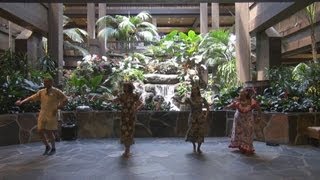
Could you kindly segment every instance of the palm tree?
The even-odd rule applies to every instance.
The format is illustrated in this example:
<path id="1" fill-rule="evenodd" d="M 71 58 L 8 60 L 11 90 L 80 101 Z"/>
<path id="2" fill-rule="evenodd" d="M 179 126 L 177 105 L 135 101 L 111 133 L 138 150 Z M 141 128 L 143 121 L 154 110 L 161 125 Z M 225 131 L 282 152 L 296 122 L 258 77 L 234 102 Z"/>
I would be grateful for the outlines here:
<path id="1" fill-rule="evenodd" d="M 78 28 L 69 28 L 65 29 L 65 28 L 63 29 L 64 39 L 64 46 L 67 47 L 78 50 L 83 56 L 85 56 L 89 54 L 88 50 L 80 46 L 79 45 L 79 44 L 84 43 L 86 38 L 88 35 L 88 34 L 85 30 Z M 71 21 L 67 16 L 63 16 L 63 26 L 64 28 L 67 24 L 71 22 Z"/>
<path id="2" fill-rule="evenodd" d="M 130 47 L 130 44 L 139 41 L 151 42 L 157 39 L 158 37 L 157 29 L 152 23 L 148 22 L 152 17 L 149 13 L 142 11 L 138 15 L 134 16 L 130 16 L 126 17 L 126 16 L 117 15 L 113 17 L 109 15 L 102 17 L 97 21 L 98 27 L 99 27 L 98 36 L 106 39 L 113 38 L 123 43 L 127 51 Z"/>
<path id="3" fill-rule="evenodd" d="M 317 49 L 316 44 L 315 31 L 315 27 L 317 11 L 317 3 L 313 3 L 305 8 L 305 12 L 310 25 L 310 26 L 311 35 L 310 33 L 311 38 L 311 44 L 313 60 L 316 64 L 318 62 L 317 57 Z"/>
<path id="4" fill-rule="evenodd" d="M 208 66 L 212 66 L 212 78 L 215 88 L 221 90 L 230 88 L 239 85 L 239 82 L 237 76 L 235 64 L 235 53 L 234 42 L 232 42 L 231 35 L 229 31 L 224 29 L 217 29 L 206 34 L 203 39 L 199 45 L 199 54 L 201 54 L 204 63 Z"/>

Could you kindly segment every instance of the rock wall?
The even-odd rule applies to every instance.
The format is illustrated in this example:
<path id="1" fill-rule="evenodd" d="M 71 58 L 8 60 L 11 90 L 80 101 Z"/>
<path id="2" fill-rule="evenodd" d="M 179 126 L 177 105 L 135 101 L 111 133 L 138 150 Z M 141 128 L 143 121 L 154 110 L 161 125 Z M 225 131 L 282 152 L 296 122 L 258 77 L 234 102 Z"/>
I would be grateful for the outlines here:
<path id="1" fill-rule="evenodd" d="M 135 137 L 184 137 L 187 130 L 187 124 L 189 113 L 188 111 L 140 111 L 137 115 Z M 78 138 L 118 138 L 120 130 L 120 112 L 108 111 L 91 111 L 87 112 L 62 112 L 62 123 L 66 123 L 70 121 L 75 121 L 78 127 Z M 0 115 L 0 145 L 6 145 L 24 143 L 39 141 L 39 138 L 36 132 L 37 114 L 35 113 L 11 115 L 10 114 Z M 225 114 L 222 110 L 221 112 L 210 112 L 207 125 L 207 136 L 225 136 L 226 125 L 225 120 Z"/>
<path id="2" fill-rule="evenodd" d="M 309 126 L 320 126 L 320 113 L 262 113 L 261 119 L 255 118 L 254 123 L 255 129 L 255 140 L 283 144 L 291 144 L 296 145 L 308 143 L 308 138 L 306 134 L 306 128 Z M 140 111 L 137 115 L 135 137 L 184 137 L 188 127 L 187 125 L 189 111 Z M 62 117 L 63 123 L 70 121 L 75 121 L 78 127 L 78 138 L 119 138 L 120 112 L 108 111 L 90 111 L 88 112 L 62 112 Z M 37 113 L 23 113 L 21 114 L 6 114 L 0 115 L 0 146 L 7 145 L 33 142 L 40 141 L 37 131 Z M 207 136 L 216 137 L 230 136 L 232 126 L 234 111 L 211 111 L 209 115 L 207 126 Z"/>

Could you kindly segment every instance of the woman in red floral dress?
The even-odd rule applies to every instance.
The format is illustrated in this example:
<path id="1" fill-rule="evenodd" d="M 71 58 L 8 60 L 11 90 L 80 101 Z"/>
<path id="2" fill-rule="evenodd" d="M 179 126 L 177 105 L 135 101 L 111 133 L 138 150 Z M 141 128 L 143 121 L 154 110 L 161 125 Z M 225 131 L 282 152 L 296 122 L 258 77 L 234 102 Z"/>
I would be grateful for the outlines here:
<path id="1" fill-rule="evenodd" d="M 136 117 L 136 113 L 143 104 L 138 95 L 133 93 L 134 87 L 132 83 L 124 83 L 123 86 L 123 93 L 118 96 L 113 102 L 120 104 L 122 109 L 121 113 L 120 130 L 120 140 L 121 144 L 124 144 L 125 148 L 125 150 L 123 154 L 124 157 L 129 157 L 130 153 L 130 146 L 135 143 L 134 142 L 134 138 L 133 140 L 134 134 Z"/>
<path id="2" fill-rule="evenodd" d="M 245 154 L 253 154 L 255 150 L 254 151 L 253 142 L 253 115 L 252 110 L 255 109 L 259 108 L 259 103 L 258 105 L 257 101 L 252 98 L 253 93 L 253 89 L 245 88 L 240 91 L 239 96 L 235 101 L 226 107 L 227 108 L 231 108 L 236 109 L 236 112 L 234 116 L 233 126 L 232 130 L 231 139 L 231 143 L 228 148 L 239 148 L 240 151 Z"/>

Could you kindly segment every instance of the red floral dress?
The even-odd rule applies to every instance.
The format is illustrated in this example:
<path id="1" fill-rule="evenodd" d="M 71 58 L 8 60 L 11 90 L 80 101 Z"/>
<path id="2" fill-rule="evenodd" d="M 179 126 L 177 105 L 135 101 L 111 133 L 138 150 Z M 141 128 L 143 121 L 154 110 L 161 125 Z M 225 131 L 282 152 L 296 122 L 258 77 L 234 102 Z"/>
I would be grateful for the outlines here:
<path id="1" fill-rule="evenodd" d="M 239 148 L 240 151 L 247 154 L 251 154 L 255 152 L 253 145 L 253 115 L 252 110 L 258 107 L 258 104 L 253 99 L 250 104 L 246 106 L 242 106 L 240 102 L 234 102 L 231 106 L 231 108 L 235 108 L 236 110 L 234 117 L 232 132 L 231 137 L 231 143 L 228 148 Z"/>

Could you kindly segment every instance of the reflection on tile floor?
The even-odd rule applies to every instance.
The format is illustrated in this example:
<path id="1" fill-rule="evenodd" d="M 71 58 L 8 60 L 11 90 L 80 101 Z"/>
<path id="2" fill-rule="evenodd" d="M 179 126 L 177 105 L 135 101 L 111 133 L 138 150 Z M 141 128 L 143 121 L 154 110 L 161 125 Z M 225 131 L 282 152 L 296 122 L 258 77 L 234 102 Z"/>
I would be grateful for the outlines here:
<path id="1" fill-rule="evenodd" d="M 252 156 L 245 156 L 236 151 L 227 148 L 229 142 L 229 138 L 207 138 L 203 146 L 203 154 L 200 155 L 192 153 L 192 145 L 186 142 L 181 138 L 137 138 L 136 143 L 132 148 L 132 158 L 126 159 L 121 157 L 122 152 L 122 148 L 117 139 L 84 139 L 73 141 L 65 141 L 57 143 L 57 153 L 52 156 L 45 156 L 41 155 L 45 148 L 39 143 L 34 143 L 19 145 L 6 146 L 0 147 L 0 179 L 10 180 L 21 179 L 69 179 L 93 179 L 128 180 L 215 180 L 249 179 L 256 180 L 270 179 L 275 180 L 279 179 L 292 180 L 301 179 L 305 180 L 310 179 L 319 179 L 320 175 L 320 148 L 309 146 L 292 146 L 282 145 L 274 147 L 268 146 L 262 142 L 255 142 L 256 154 Z"/>

